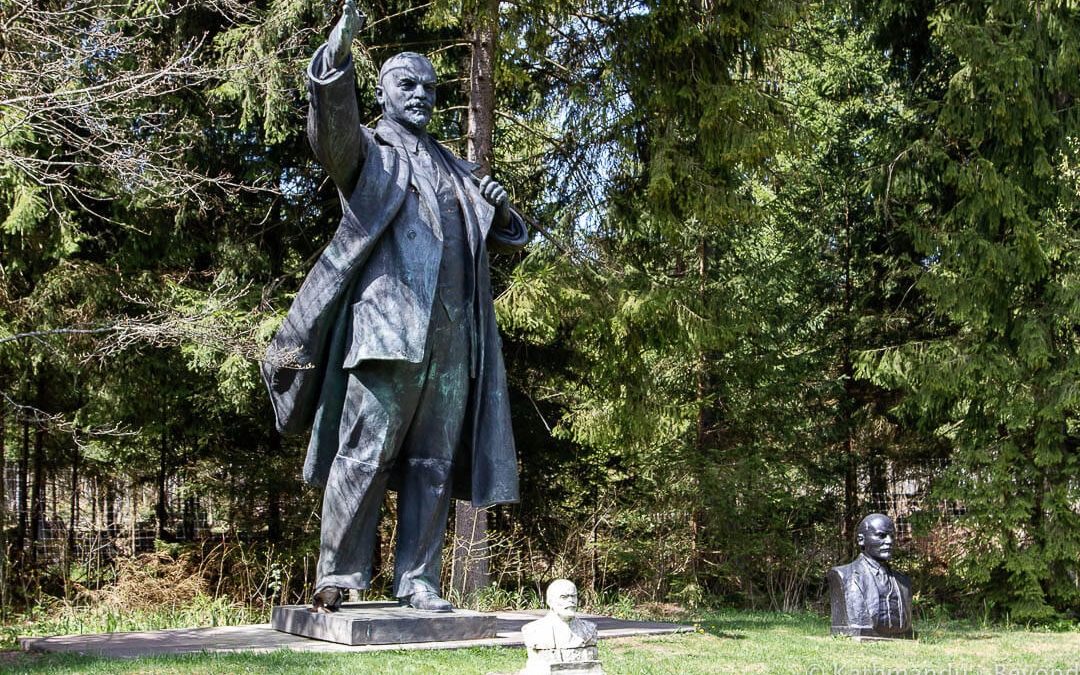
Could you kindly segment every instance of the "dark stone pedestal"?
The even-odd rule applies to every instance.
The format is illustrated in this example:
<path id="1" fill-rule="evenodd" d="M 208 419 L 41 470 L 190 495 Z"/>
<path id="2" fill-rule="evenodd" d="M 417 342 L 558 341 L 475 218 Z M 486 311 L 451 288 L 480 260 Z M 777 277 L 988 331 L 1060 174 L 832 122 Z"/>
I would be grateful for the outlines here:
<path id="1" fill-rule="evenodd" d="M 853 626 L 839 626 L 833 625 L 831 628 L 831 635 L 846 635 L 851 637 L 857 641 L 877 641 L 911 639 L 916 639 L 916 635 L 913 629 L 909 628 L 905 630 L 886 633 L 877 631 L 872 628 Z"/>
<path id="2" fill-rule="evenodd" d="M 348 645 L 392 644 L 453 641 L 492 638 L 496 636 L 496 615 L 456 609 L 451 612 L 430 612 L 400 606 L 394 602 L 345 603 L 339 611 L 331 614 L 312 612 L 309 605 L 276 606 L 272 611 L 271 625 L 276 630 L 305 637 Z"/>

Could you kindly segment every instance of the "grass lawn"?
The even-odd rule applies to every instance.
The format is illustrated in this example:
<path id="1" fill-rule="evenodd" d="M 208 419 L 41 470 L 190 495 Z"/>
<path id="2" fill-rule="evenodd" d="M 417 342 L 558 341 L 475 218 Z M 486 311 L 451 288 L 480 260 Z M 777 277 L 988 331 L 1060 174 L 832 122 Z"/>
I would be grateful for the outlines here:
<path id="1" fill-rule="evenodd" d="M 828 619 L 807 613 L 793 614 L 725 611 L 701 615 L 695 634 L 631 638 L 601 642 L 600 653 L 608 675 L 701 675 L 717 673 L 800 673 L 804 675 L 981 675 L 1080 675 L 1080 632 L 1058 633 L 1011 629 L 981 629 L 958 623 L 916 626 L 921 634 L 918 642 L 862 643 L 828 636 Z M 166 675 L 208 674 L 311 675 L 396 675 L 446 673 L 483 675 L 493 672 L 511 673 L 521 668 L 525 659 L 523 649 L 488 648 L 451 651 L 332 654 L 296 653 L 205 655 L 124 660 L 0 652 L 0 672 L 37 674 Z"/>

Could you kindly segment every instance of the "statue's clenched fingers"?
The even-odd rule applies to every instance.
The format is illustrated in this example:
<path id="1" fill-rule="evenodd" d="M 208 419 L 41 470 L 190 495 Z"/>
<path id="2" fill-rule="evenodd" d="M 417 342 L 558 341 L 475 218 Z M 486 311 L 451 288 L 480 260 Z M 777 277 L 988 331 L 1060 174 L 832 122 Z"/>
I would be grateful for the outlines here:
<path id="1" fill-rule="evenodd" d="M 366 16 L 358 10 L 354 0 L 346 0 L 343 9 L 343 19 L 350 37 L 354 36 L 356 32 L 363 28 L 366 21 Z"/>

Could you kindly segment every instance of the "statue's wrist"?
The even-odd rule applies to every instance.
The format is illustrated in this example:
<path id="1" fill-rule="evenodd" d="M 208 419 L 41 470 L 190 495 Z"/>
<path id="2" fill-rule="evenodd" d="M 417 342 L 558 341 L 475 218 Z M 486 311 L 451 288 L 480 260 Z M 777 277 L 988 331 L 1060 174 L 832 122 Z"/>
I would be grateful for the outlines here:
<path id="1" fill-rule="evenodd" d="M 510 224 L 512 217 L 512 212 L 509 201 L 505 201 L 496 208 L 496 213 L 497 225 L 504 227 Z"/>
<path id="2" fill-rule="evenodd" d="M 323 55 L 323 63 L 327 71 L 344 70 L 348 65 L 351 55 L 351 50 L 348 49 L 340 50 L 344 53 L 338 54 L 338 50 L 333 48 L 333 45 L 328 44 Z"/>

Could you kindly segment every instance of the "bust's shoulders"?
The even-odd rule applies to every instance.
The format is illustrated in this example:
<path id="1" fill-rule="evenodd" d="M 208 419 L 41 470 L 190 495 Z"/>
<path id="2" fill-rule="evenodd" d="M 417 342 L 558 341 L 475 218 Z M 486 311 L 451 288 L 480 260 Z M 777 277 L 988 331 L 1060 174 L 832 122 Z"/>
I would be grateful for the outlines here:
<path id="1" fill-rule="evenodd" d="M 590 645 L 595 643 L 597 634 L 597 626 L 591 621 L 574 617 L 570 624 L 570 631 L 583 640 L 586 645 Z"/>
<path id="2" fill-rule="evenodd" d="M 547 614 L 540 618 L 525 624 L 521 629 L 523 640 L 527 646 L 536 649 L 549 649 L 554 648 L 554 628 L 551 622 L 551 615 Z"/>
<path id="3" fill-rule="evenodd" d="M 850 577 L 854 569 L 854 565 L 856 561 L 852 561 L 852 562 L 830 568 L 827 575 L 831 578 L 835 577 L 842 580 Z"/>
<path id="4" fill-rule="evenodd" d="M 521 629 L 523 633 L 534 633 L 538 631 L 543 630 L 549 619 L 549 615 L 545 615 L 527 623 Z"/>

